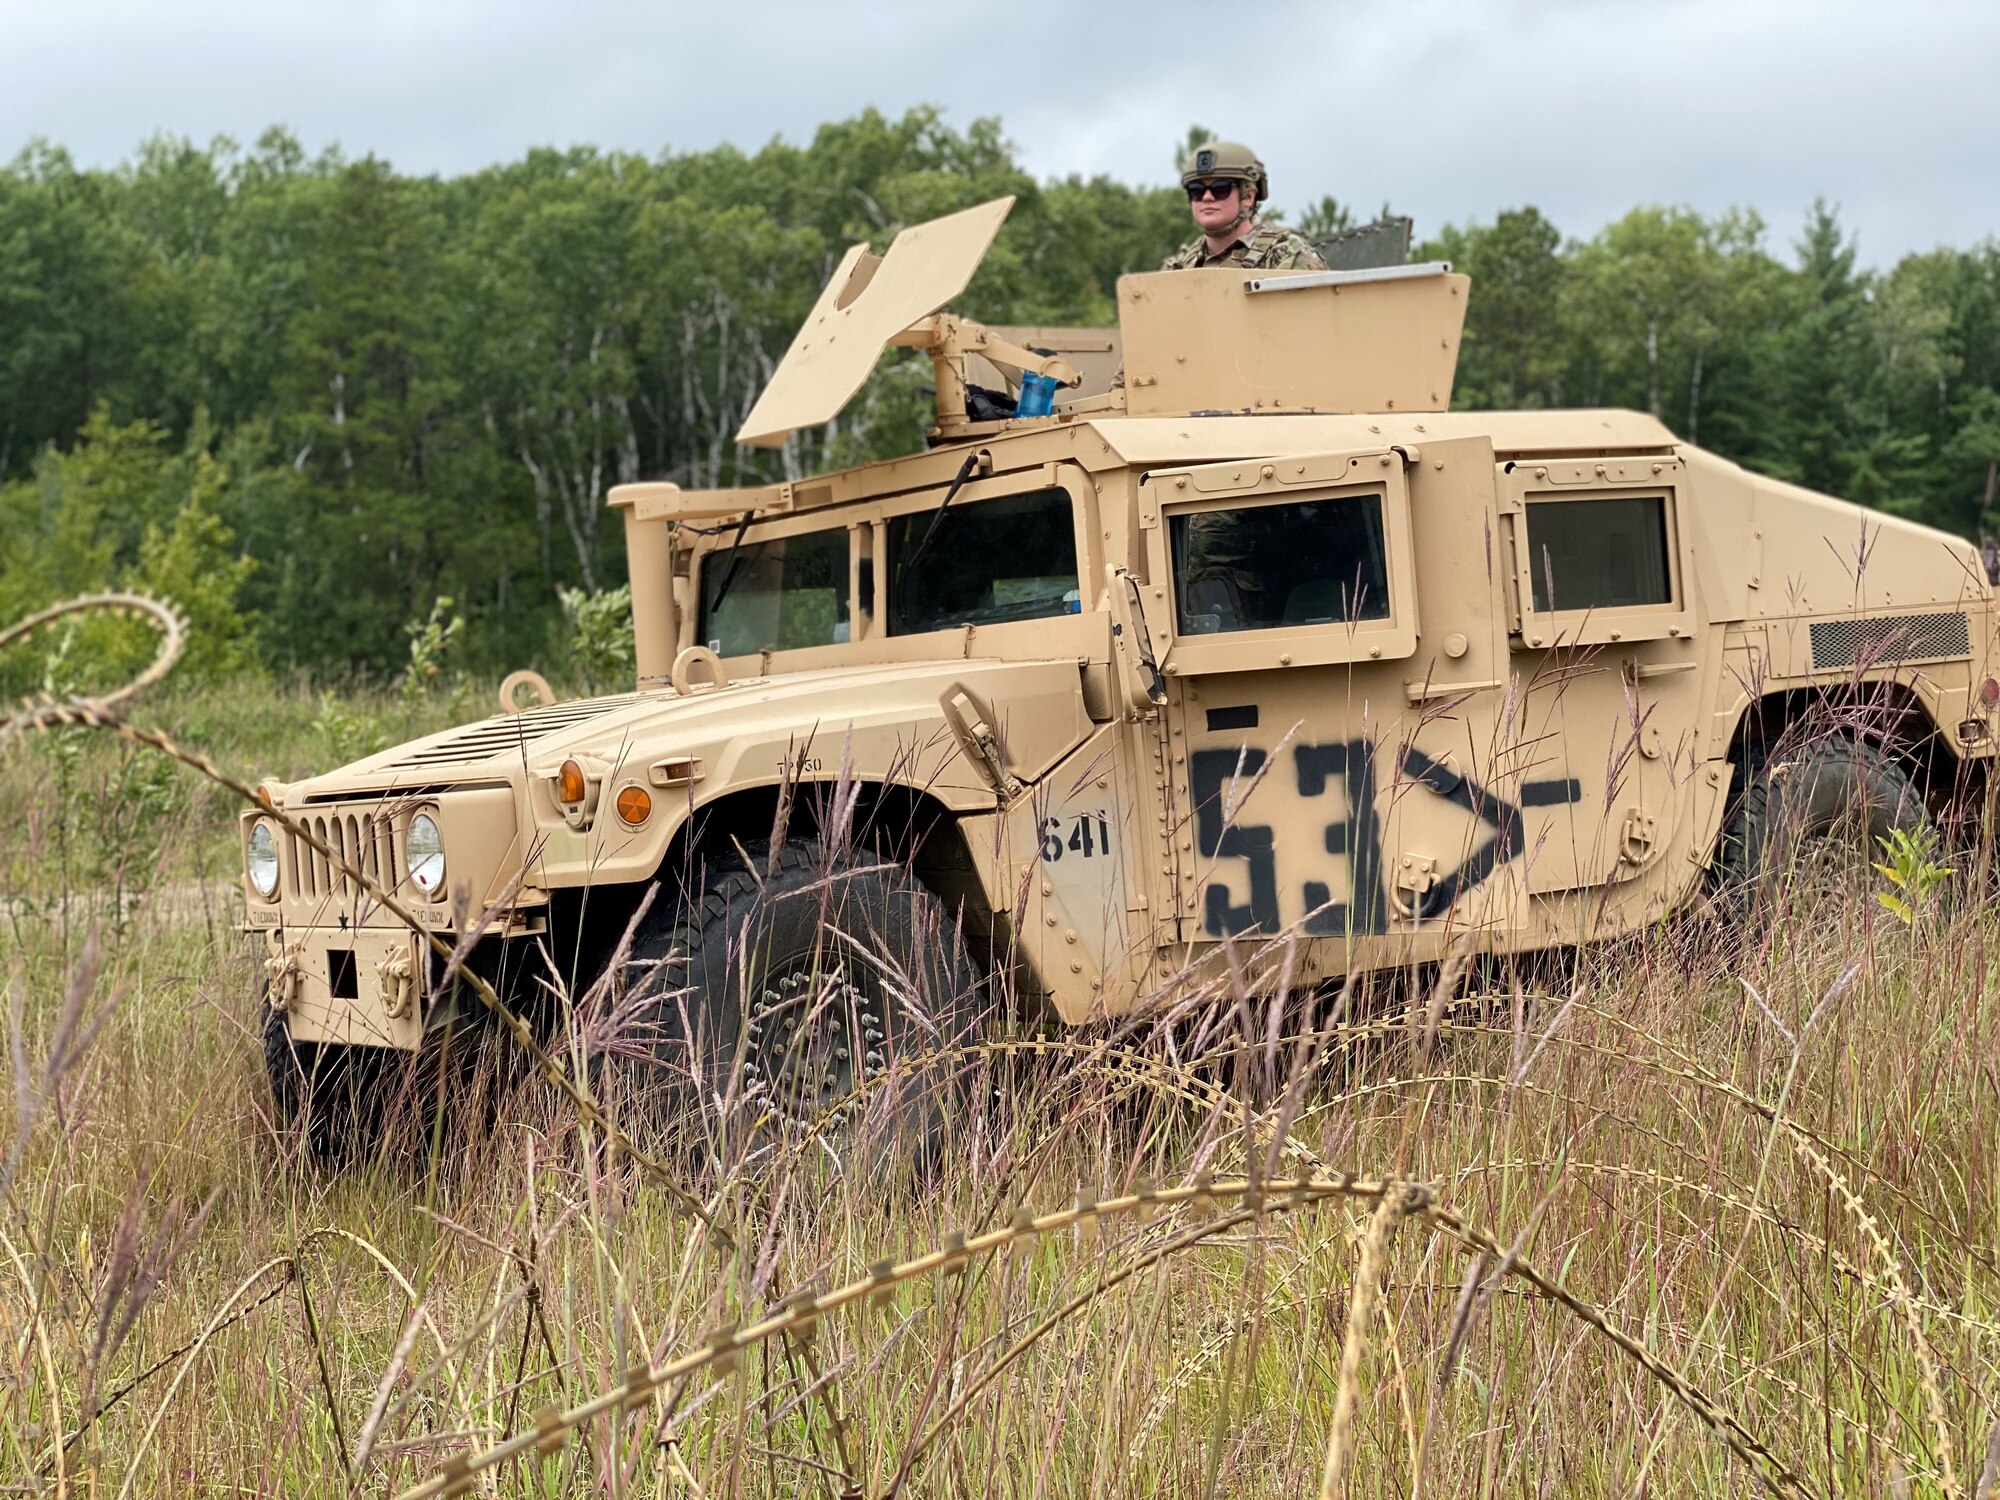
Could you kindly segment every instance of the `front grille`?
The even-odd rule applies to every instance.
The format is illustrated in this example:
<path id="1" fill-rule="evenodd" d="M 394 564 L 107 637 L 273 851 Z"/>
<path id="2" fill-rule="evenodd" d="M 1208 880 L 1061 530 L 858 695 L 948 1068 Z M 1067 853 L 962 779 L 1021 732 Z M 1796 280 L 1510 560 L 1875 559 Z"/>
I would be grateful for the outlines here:
<path id="1" fill-rule="evenodd" d="M 498 716 L 471 726 L 439 742 L 427 746 L 394 763 L 391 769 L 417 769 L 444 763 L 482 760 L 506 751 L 517 750 L 545 736 L 612 712 L 636 702 L 638 695 L 628 694 L 609 698 L 589 699 L 543 706 L 516 714 Z"/>
<path id="2" fill-rule="evenodd" d="M 329 847 L 383 889 L 393 891 L 401 883 L 402 867 L 397 855 L 398 834 L 385 807 L 346 808 L 301 814 L 299 821 Z M 298 836 L 288 835 L 290 857 L 285 867 L 288 894 L 297 898 L 338 902 L 350 901 L 361 894 L 361 888 L 326 855 Z"/>
<path id="3" fill-rule="evenodd" d="M 1937 613 L 1814 622 L 1810 627 L 1813 665 L 1817 669 L 1852 667 L 1859 662 L 1894 663 L 1970 656 L 1968 617 L 1963 613 Z"/>

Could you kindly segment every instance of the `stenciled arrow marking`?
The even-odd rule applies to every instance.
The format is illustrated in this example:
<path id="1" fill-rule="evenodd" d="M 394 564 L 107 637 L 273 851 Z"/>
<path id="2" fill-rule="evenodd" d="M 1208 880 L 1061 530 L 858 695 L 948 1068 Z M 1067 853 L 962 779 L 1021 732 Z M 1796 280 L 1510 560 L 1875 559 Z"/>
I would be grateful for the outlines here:
<path id="1" fill-rule="evenodd" d="M 1581 800 L 1581 783 L 1573 777 L 1524 782 L 1520 808 L 1411 745 L 1404 751 L 1403 770 L 1409 780 L 1473 814 L 1492 829 L 1490 836 L 1457 867 L 1417 898 L 1415 915 L 1424 920 L 1447 912 L 1461 893 L 1482 883 L 1498 865 L 1513 860 L 1520 852 L 1521 808 L 1567 805 Z"/>
<path id="2" fill-rule="evenodd" d="M 1325 852 L 1349 861 L 1352 903 L 1335 902 L 1328 882 L 1307 881 L 1302 892 L 1307 910 L 1303 930 L 1314 936 L 1358 936 L 1385 933 L 1388 923 L 1380 810 L 1376 806 L 1376 746 L 1364 737 L 1348 741 L 1294 746 L 1298 795 L 1318 799 L 1337 781 L 1343 788 L 1349 815 L 1324 827 Z M 1222 788 L 1233 782 L 1253 783 L 1266 766 L 1267 751 L 1247 746 L 1240 750 L 1209 749 L 1192 752 L 1189 762 L 1190 791 L 1196 819 L 1196 847 L 1201 858 L 1242 858 L 1248 870 L 1249 902 L 1236 906 L 1226 883 L 1213 880 L 1204 891 L 1204 926 L 1212 936 L 1276 930 L 1280 926 L 1274 830 L 1270 825 L 1224 822 Z M 1466 860 L 1419 897 L 1415 914 L 1421 920 L 1442 915 L 1459 898 L 1521 852 L 1521 810 L 1575 804 L 1583 795 L 1574 776 L 1524 782 L 1519 807 L 1413 747 L 1404 748 L 1401 773 L 1410 782 L 1466 810 L 1488 827 L 1488 835 Z"/>

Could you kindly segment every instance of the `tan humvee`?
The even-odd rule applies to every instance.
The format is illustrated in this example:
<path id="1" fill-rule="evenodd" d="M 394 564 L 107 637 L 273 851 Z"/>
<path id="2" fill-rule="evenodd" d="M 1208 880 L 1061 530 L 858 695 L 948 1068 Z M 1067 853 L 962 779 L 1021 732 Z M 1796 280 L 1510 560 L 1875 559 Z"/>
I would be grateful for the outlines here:
<path id="1" fill-rule="evenodd" d="M 578 990 L 612 953 L 645 892 L 660 884 L 630 952 L 661 969 L 716 1033 L 695 1059 L 735 1056 L 755 1093 L 823 1105 L 911 1040 L 917 990 L 977 981 L 940 930 L 952 924 L 1069 1024 L 1125 1013 L 1186 966 L 1217 962 L 1224 942 L 1292 934 L 1292 983 L 1473 952 L 1519 952 L 1614 936 L 1697 899 L 1725 874 L 1753 884 L 1804 834 L 1832 829 L 1852 803 L 1872 800 L 1868 832 L 1906 822 L 1996 745 L 1995 617 L 1979 554 L 1966 541 L 1744 471 L 1631 411 L 1448 412 L 1469 282 L 1443 265 L 1281 275 L 1221 269 L 1124 277 L 1117 330 L 989 330 L 942 311 L 964 288 L 1010 205 L 1005 200 L 904 231 L 884 257 L 850 251 L 738 436 L 770 449 L 840 413 L 890 345 L 930 352 L 938 413 L 926 452 L 755 489 L 688 492 L 660 482 L 613 489 L 628 541 L 639 676 L 632 693 L 502 714 L 268 793 L 448 933 L 488 916 L 473 963 L 529 1004 L 552 954 Z M 330 863 L 253 813 L 245 819 L 247 926 L 268 944 L 273 1035 L 300 1045 L 414 1049 L 455 1007 L 431 989 L 438 964 Z M 846 880 L 876 957 L 828 955 L 826 890 Z M 1869 728 L 1835 726 L 1767 768 L 1768 747 L 1818 705 L 1868 707 Z M 1010 418 L 992 391 L 1049 376 L 1064 386 L 1052 415 Z M 842 1061 L 788 1070 L 772 1033 Z M 817 893 L 816 919 L 785 929 L 771 911 Z M 863 852 L 812 854 L 837 818 Z"/>

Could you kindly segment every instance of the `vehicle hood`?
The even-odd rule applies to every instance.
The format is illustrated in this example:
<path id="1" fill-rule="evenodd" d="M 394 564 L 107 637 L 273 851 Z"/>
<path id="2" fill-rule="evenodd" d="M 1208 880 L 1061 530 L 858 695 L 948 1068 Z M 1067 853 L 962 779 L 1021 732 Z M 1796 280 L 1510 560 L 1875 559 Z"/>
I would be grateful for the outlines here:
<path id="1" fill-rule="evenodd" d="M 727 783 L 776 779 L 777 760 L 811 751 L 832 773 L 853 744 L 857 776 L 890 775 L 889 757 L 936 746 L 946 721 L 940 699 L 962 687 L 996 728 L 1011 774 L 1031 782 L 1090 733 L 1076 661 L 1023 662 L 973 659 L 844 667 L 745 680 L 684 695 L 666 690 L 569 701 L 490 718 L 413 741 L 289 788 L 291 799 L 321 801 L 507 780 L 519 785 L 531 771 L 576 753 L 622 765 L 668 753 L 709 755 L 711 790 L 719 771 Z M 755 775 L 725 764 L 757 755 Z M 925 754 L 926 768 L 935 775 L 938 756 Z"/>

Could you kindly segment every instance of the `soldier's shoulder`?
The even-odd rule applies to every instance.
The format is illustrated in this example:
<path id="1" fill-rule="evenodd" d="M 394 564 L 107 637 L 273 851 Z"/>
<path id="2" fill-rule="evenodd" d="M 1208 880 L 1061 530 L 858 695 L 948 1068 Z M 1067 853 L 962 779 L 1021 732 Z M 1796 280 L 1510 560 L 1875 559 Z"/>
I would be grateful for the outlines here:
<path id="1" fill-rule="evenodd" d="M 1260 224 L 1249 238 L 1245 248 L 1249 251 L 1248 264 L 1258 268 L 1316 270 L 1327 269 L 1326 263 L 1316 248 L 1302 235 L 1281 225 Z"/>
<path id="2" fill-rule="evenodd" d="M 1160 269 L 1167 270 L 1183 269 L 1200 264 L 1204 251 L 1204 243 L 1203 238 L 1197 237 L 1166 258 Z"/>

